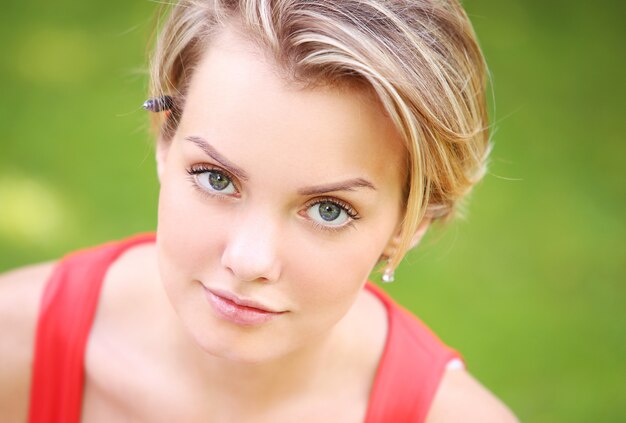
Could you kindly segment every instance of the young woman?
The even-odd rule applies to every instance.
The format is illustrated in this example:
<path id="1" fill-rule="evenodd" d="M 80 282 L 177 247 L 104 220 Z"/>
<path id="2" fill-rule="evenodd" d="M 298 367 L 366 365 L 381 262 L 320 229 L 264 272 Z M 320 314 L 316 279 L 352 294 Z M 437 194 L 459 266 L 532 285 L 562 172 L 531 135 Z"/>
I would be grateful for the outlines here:
<path id="1" fill-rule="evenodd" d="M 384 281 L 393 281 L 393 271 L 409 248 L 414 247 L 434 220 L 450 219 L 459 201 L 482 176 L 489 148 L 485 104 L 485 67 L 470 24 L 456 0 L 391 1 L 217 0 L 183 0 L 173 7 L 157 38 L 152 65 L 152 93 L 145 107 L 154 113 L 157 136 L 156 158 L 160 188 L 157 234 L 144 234 L 74 253 L 59 261 L 9 272 L 0 280 L 1 346 L 0 403 L 4 421 L 57 422 L 311 422 L 515 422 L 509 410 L 465 371 L 460 356 L 366 278 L 381 263 Z"/>

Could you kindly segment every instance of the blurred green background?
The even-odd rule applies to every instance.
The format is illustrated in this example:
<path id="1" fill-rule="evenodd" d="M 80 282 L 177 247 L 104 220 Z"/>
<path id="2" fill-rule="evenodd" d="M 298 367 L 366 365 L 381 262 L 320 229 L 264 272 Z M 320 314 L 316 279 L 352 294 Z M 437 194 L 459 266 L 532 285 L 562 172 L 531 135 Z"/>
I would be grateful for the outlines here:
<path id="1" fill-rule="evenodd" d="M 433 231 L 398 271 L 396 283 L 384 287 L 400 302 L 421 316 L 446 342 L 463 352 L 471 371 L 510 406 L 524 422 L 626 422 L 625 274 L 626 264 L 624 208 L 626 201 L 624 184 L 625 82 L 626 2 L 618 1 L 467 0 L 464 4 L 473 21 L 492 72 L 495 103 L 493 118 L 495 148 L 489 174 L 472 195 L 467 219 Z M 146 114 L 140 107 L 146 95 L 146 48 L 157 3 L 144 0 L 93 2 L 30 0 L 4 3 L 0 17 L 0 33 L 2 40 L 0 114 L 0 271 L 30 263 L 57 258 L 68 251 L 155 228 L 158 190 Z"/>

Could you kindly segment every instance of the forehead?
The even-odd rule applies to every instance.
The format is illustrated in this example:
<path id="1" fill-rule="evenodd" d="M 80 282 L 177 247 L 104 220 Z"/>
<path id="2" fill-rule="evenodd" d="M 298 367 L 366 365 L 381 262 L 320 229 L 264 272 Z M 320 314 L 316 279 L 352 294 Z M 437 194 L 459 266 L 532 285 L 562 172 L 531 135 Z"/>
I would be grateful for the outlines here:
<path id="1" fill-rule="evenodd" d="M 313 88 L 298 87 L 282 78 L 270 59 L 254 44 L 230 28 L 215 37 L 194 71 L 179 129 L 180 136 L 197 135 L 203 136 L 222 153 L 243 166 L 263 162 L 276 168 L 297 169 L 298 175 L 307 176 L 306 168 L 313 174 L 326 173 L 328 177 L 357 176 L 361 173 L 367 173 L 373 178 L 392 178 L 399 184 L 403 170 L 404 148 L 392 122 L 385 114 L 381 106 L 368 91 L 354 87 L 340 87 L 320 86 Z"/>

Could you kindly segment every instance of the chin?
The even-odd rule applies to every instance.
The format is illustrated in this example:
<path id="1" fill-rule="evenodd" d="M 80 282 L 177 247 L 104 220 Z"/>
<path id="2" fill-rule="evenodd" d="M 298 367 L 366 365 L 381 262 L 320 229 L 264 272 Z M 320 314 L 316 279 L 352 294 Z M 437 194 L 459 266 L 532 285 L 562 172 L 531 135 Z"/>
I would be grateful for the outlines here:
<path id="1" fill-rule="evenodd" d="M 265 335 L 265 339 L 260 339 L 259 335 L 256 335 L 243 333 L 234 338 L 224 337 L 217 337 L 215 332 L 210 338 L 205 334 L 192 334 L 197 345 L 206 353 L 216 358 L 227 360 L 230 362 L 250 365 L 266 363 L 270 362 L 288 355 L 291 351 L 281 344 L 277 344 L 269 334 Z"/>

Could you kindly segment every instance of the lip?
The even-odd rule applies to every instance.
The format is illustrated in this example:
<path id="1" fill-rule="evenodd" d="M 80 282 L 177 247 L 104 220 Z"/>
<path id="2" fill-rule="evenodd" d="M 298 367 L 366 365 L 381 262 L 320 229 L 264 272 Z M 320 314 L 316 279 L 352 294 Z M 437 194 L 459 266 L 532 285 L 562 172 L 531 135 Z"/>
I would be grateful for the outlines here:
<path id="1" fill-rule="evenodd" d="M 203 287 L 208 301 L 217 315 L 222 318 L 233 323 L 246 326 L 258 325 L 269 321 L 279 315 L 285 313 L 285 311 L 276 311 L 271 308 L 253 300 L 239 298 L 233 294 L 225 291 L 220 290 L 210 289 Z"/>

